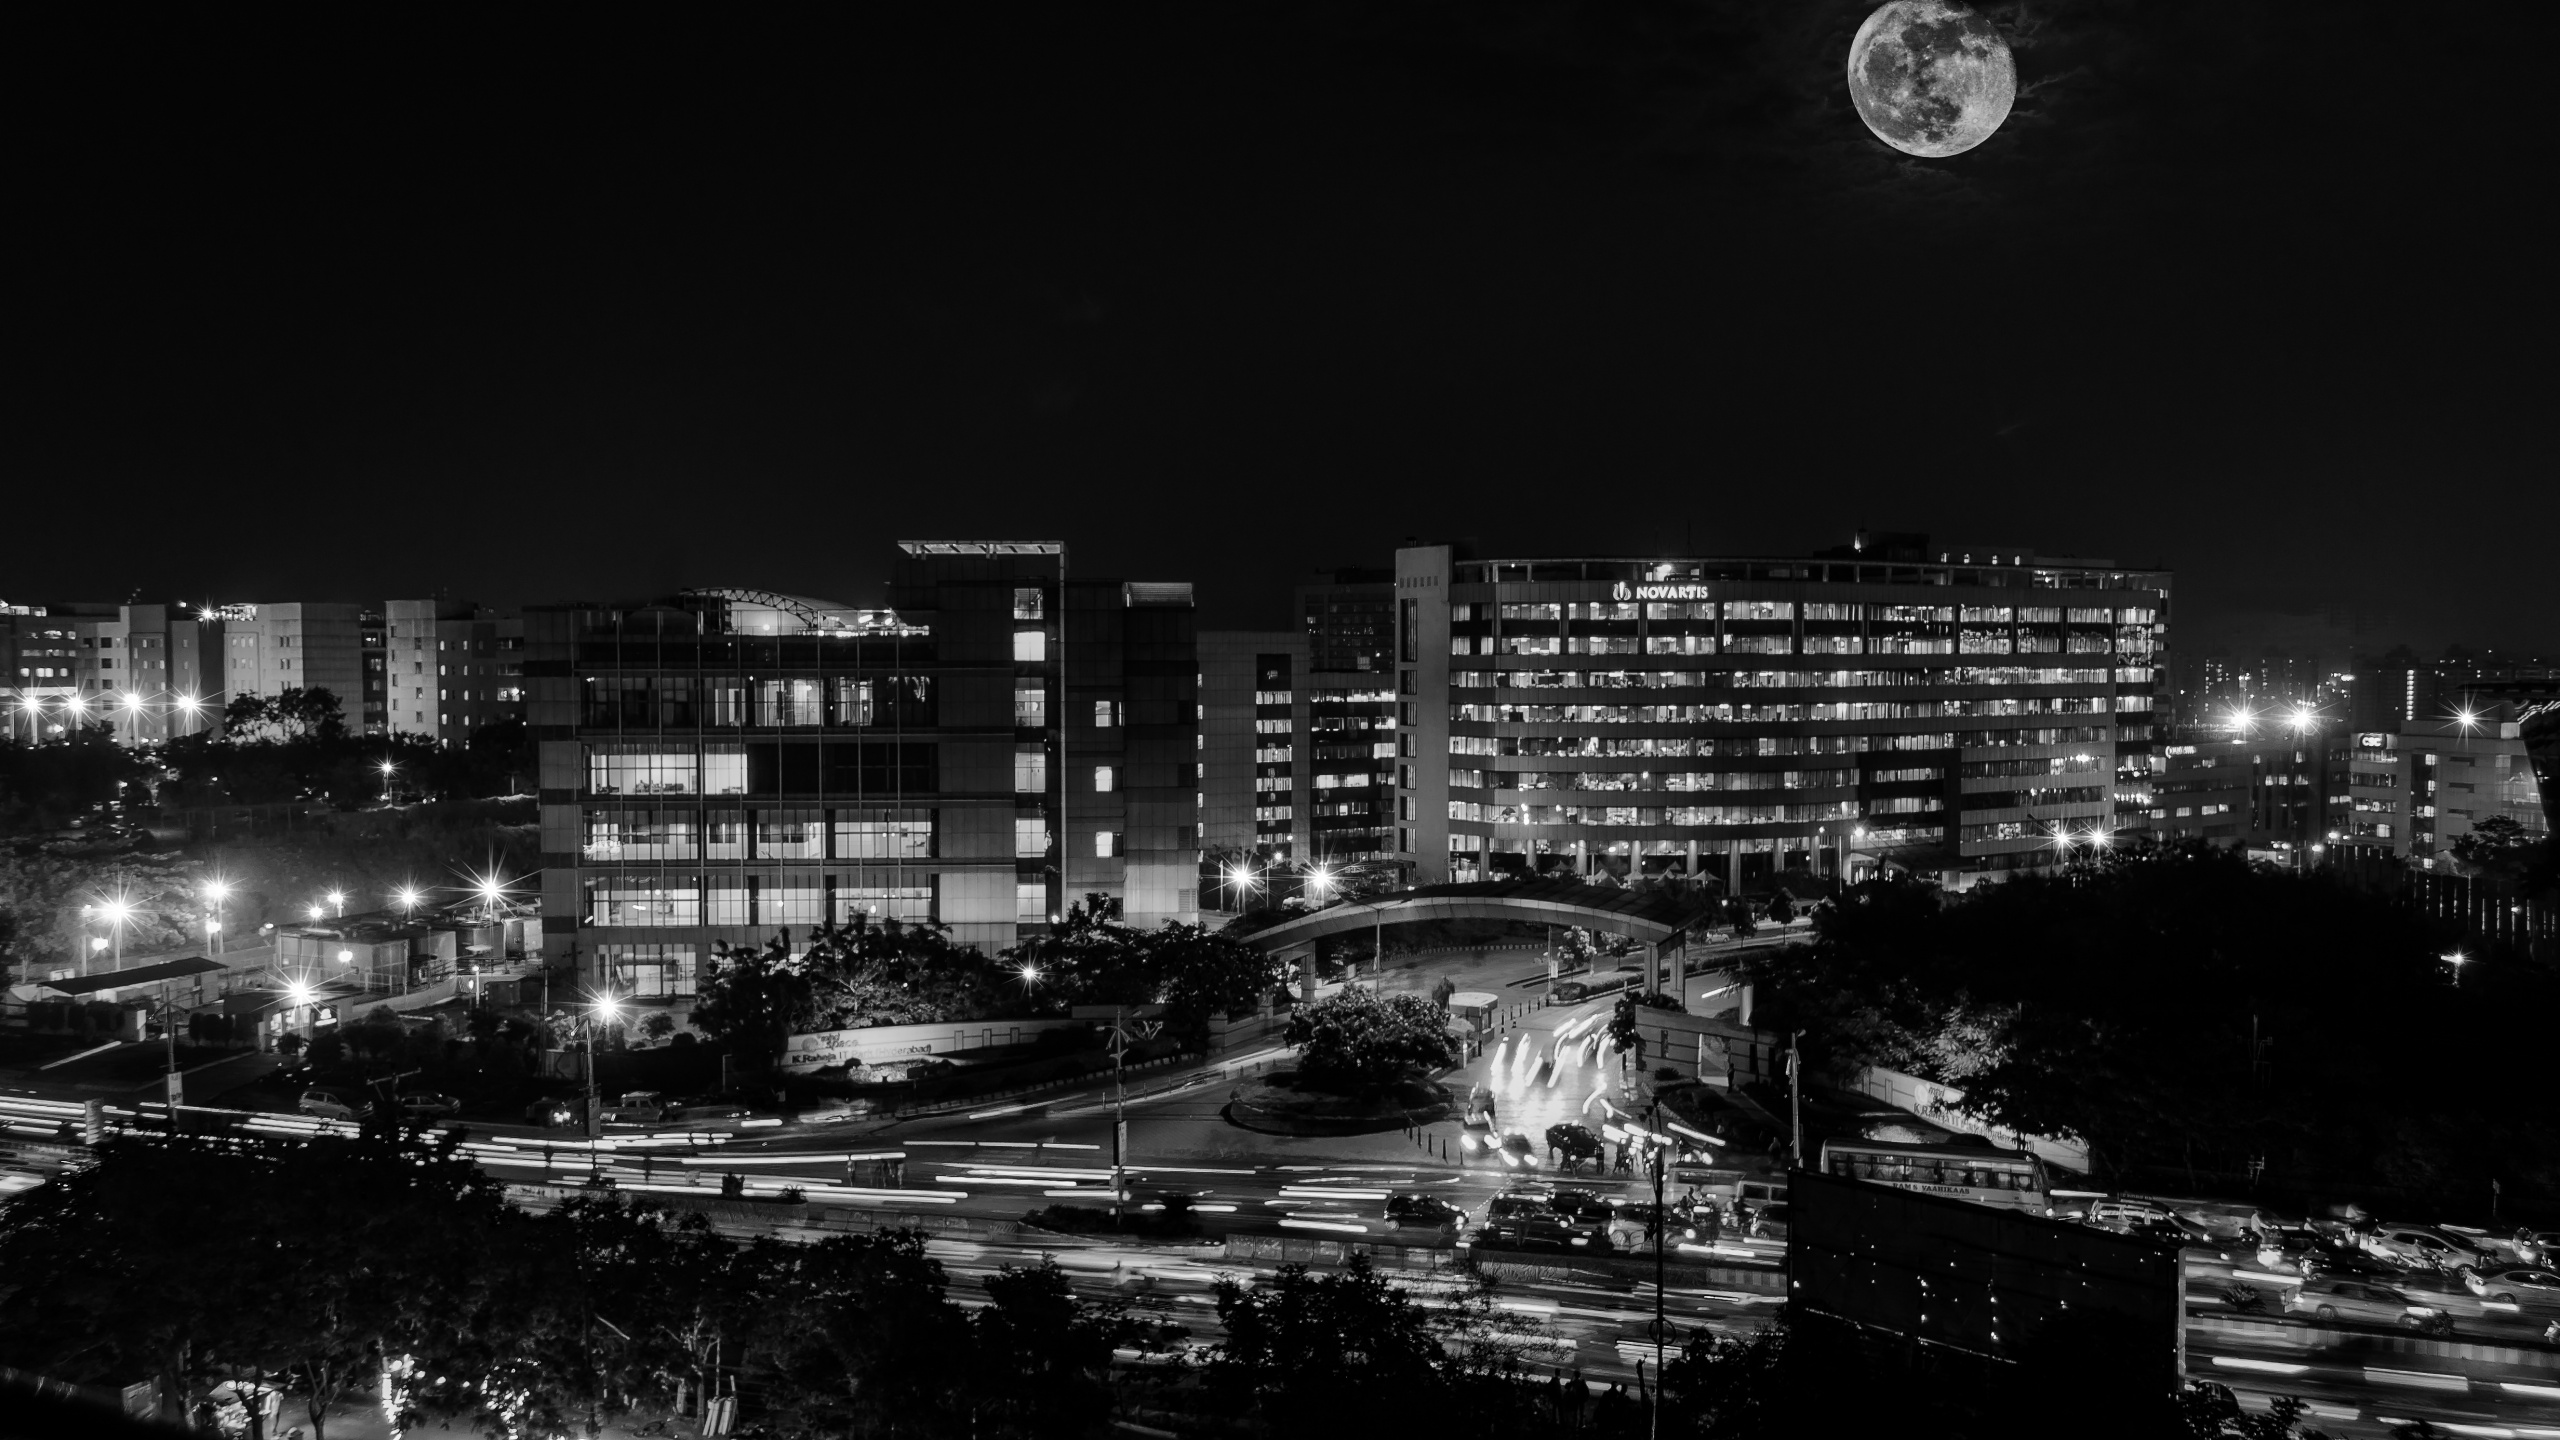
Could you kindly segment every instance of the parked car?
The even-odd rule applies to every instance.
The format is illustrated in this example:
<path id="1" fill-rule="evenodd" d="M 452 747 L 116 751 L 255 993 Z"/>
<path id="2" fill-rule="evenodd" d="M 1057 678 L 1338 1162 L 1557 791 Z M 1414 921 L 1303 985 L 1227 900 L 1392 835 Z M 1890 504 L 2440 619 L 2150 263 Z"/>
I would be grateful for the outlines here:
<path id="1" fill-rule="evenodd" d="M 1444 1198 L 1413 1192 L 1391 1196 L 1385 1204 L 1384 1218 L 1394 1225 L 1442 1228 L 1463 1225 L 1465 1218 L 1464 1209 Z"/>
<path id="2" fill-rule="evenodd" d="M 2516 1267 L 2482 1273 L 2478 1276 L 2487 1298 L 2500 1302 L 2541 1309 L 2560 1308 L 2560 1273 L 2545 1269 L 2530 1267 Z"/>
<path id="3" fill-rule="evenodd" d="M 297 1109 L 304 1115 L 343 1121 L 359 1121 L 372 1115 L 375 1109 L 374 1101 L 357 1092 L 334 1087 L 316 1086 L 307 1089 L 300 1098 Z"/>
<path id="4" fill-rule="evenodd" d="M 2299 1313 L 2308 1313 L 2323 1321 L 2347 1320 L 2420 1328 L 2435 1312 L 2388 1286 L 2357 1280 L 2321 1279 L 2287 1293 L 2286 1309 Z"/>
<path id="5" fill-rule="evenodd" d="M 456 1097 L 438 1092 L 424 1091 L 410 1091 L 399 1094 L 396 1104 L 405 1115 L 422 1118 L 454 1116 L 461 1112 L 461 1103 Z"/>
<path id="6" fill-rule="evenodd" d="M 2489 1257 L 2469 1241 L 2431 1227 L 2408 1225 L 2385 1225 L 2378 1228 L 2365 1242 L 2366 1248 L 2376 1254 L 2405 1265 L 2430 1267 L 2448 1270 L 2466 1267 L 2476 1268 L 2489 1262 Z"/>

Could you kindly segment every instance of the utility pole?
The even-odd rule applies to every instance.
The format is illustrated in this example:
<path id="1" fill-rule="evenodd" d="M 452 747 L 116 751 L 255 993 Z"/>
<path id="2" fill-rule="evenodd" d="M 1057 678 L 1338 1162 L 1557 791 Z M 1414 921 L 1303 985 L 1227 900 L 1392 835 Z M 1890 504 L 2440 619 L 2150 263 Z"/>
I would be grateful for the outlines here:
<path id="1" fill-rule="evenodd" d="M 1801 1109 L 1801 1061 L 1799 1045 L 1802 1030 L 1791 1032 L 1788 1066 L 1790 1082 L 1792 1122 L 1792 1152 L 1795 1166 L 1800 1169 L 1804 1167 L 1804 1148 Z"/>
<path id="2" fill-rule="evenodd" d="M 1665 1182 L 1669 1160 L 1668 1148 L 1660 1139 L 1664 1132 L 1660 1113 L 1661 1101 L 1658 1091 L 1651 1099 L 1651 1143 L 1648 1147 L 1653 1165 L 1653 1203 L 1652 1222 L 1656 1254 L 1655 1315 L 1652 1328 L 1656 1344 L 1656 1374 L 1651 1396 L 1650 1435 L 1658 1440 L 1663 1373 L 1667 1370 L 1667 1347 L 1669 1336 L 1666 1307 L 1668 1229 L 1665 1211 Z"/>

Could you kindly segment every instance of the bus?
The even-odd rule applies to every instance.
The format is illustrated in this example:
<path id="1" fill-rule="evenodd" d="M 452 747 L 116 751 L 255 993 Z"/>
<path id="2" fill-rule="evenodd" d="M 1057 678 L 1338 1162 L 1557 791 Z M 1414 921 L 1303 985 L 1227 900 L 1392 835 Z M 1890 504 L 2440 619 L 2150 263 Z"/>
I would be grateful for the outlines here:
<path id="1" fill-rule="evenodd" d="M 1856 1139 L 1833 1139 L 1823 1143 L 1820 1169 L 1825 1173 L 2038 1214 L 2049 1214 L 2048 1177 L 2042 1161 L 2030 1151 L 2004 1149 L 1989 1145 L 1922 1144 Z"/>

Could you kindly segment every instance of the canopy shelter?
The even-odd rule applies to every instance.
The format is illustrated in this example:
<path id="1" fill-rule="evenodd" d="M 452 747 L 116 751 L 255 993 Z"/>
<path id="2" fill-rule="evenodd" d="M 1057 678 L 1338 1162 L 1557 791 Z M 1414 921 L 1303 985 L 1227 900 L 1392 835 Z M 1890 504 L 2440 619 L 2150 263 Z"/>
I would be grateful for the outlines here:
<path id="1" fill-rule="evenodd" d="M 204 974 L 221 972 L 229 968 L 219 961 L 203 957 L 188 957 L 80 977 L 40 982 L 43 988 L 65 995 L 77 996 L 183 979 Z"/>

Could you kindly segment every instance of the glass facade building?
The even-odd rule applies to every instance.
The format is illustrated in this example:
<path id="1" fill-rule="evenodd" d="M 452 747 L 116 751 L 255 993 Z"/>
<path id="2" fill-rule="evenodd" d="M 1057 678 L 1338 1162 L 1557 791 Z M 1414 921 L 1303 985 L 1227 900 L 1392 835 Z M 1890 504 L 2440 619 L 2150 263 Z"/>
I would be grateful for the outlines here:
<path id="1" fill-rule="evenodd" d="M 1806 559 L 1477 559 L 1428 544 L 1399 550 L 1393 585 L 1394 850 L 1421 883 L 1523 874 L 1707 875 L 1738 886 L 1794 867 L 1834 875 L 1885 862 L 1951 877 L 2055 862 L 2060 840 L 2148 829 L 2153 808 L 2155 698 L 2168 638 L 2170 577 L 2164 572 L 2008 553 L 1930 551 L 1913 536 L 1891 548 L 1860 546 Z"/>
<path id="2" fill-rule="evenodd" d="M 1095 893 L 1142 927 L 1197 914 L 1197 665 L 1189 585 L 1069 579 L 1062 547 L 1042 542 L 907 542 L 883 609 L 742 590 L 692 591 L 657 604 L 556 607 L 528 613 L 525 675 L 541 758 L 546 950 L 573 949 L 590 982 L 644 998 L 687 996 L 715 944 L 749 945 L 857 916 L 941 921 L 963 942 L 999 949 Z"/>

